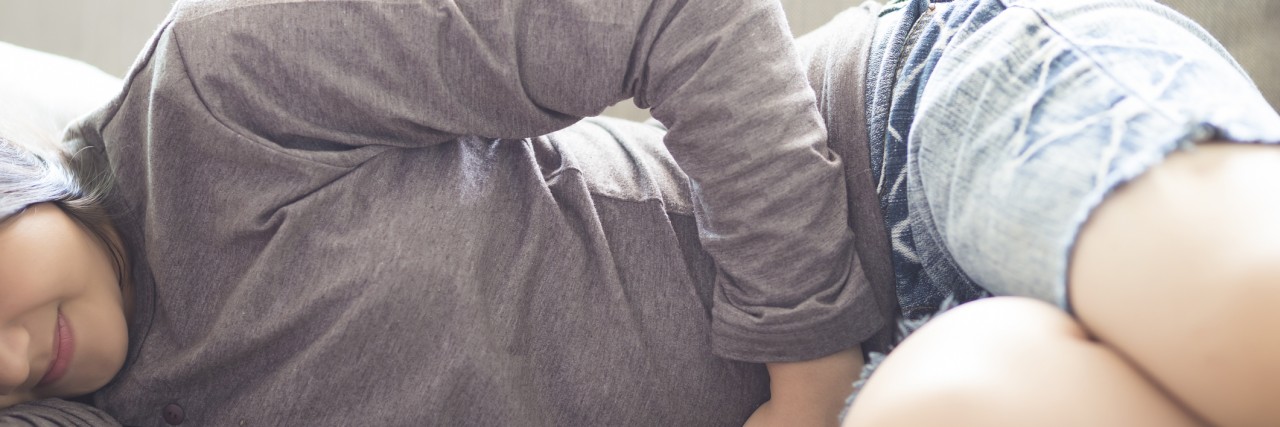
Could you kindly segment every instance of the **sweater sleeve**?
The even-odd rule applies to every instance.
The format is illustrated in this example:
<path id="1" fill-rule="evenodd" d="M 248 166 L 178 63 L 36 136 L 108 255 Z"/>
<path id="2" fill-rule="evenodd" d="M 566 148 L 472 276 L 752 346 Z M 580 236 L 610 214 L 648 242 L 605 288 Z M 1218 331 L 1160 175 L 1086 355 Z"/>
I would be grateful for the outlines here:
<path id="1" fill-rule="evenodd" d="M 60 427 L 64 426 L 89 427 L 119 427 L 119 423 L 109 415 L 99 409 L 84 404 L 57 399 L 46 399 L 22 404 L 9 408 L 0 411 L 0 425 L 9 426 L 36 427 Z"/>
<path id="2" fill-rule="evenodd" d="M 172 36 L 160 40 L 177 44 L 192 86 L 211 114 L 242 136 L 284 149 L 309 152 L 371 145 L 418 146 L 440 143 L 464 135 L 510 138 L 534 137 L 560 129 L 630 97 L 669 129 L 664 142 L 690 179 L 701 241 L 719 268 L 714 298 L 712 344 L 718 355 L 736 360 L 766 362 L 812 359 L 856 345 L 884 325 L 852 245 L 841 160 L 826 147 L 826 131 L 777 0 L 692 1 L 684 0 L 479 0 L 286 2 L 257 0 L 181 1 L 172 16 Z"/>

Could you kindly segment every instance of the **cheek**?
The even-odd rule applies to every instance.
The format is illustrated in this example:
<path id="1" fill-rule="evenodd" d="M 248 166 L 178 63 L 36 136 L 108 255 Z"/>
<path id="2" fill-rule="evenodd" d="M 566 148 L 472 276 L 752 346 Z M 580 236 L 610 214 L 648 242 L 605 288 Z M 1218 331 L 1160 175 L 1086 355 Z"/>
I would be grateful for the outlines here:
<path id="1" fill-rule="evenodd" d="M 95 334 L 100 334 L 101 342 L 97 345 L 101 347 L 102 361 L 101 366 L 103 371 L 108 371 L 107 380 L 114 376 L 123 366 L 128 350 L 128 334 L 127 325 L 122 307 L 114 306 L 114 310 L 104 313 L 102 317 L 103 324 Z"/>
<path id="2" fill-rule="evenodd" d="M 68 396 L 90 393 L 102 387 L 116 375 L 124 364 L 128 348 L 128 334 L 122 306 L 118 294 L 113 298 L 106 294 L 106 298 L 86 298 L 68 303 L 63 306 L 64 313 L 72 324 L 75 341 L 74 359 L 67 375 L 68 381 L 60 387 L 59 393 Z"/>
<path id="3" fill-rule="evenodd" d="M 98 315 L 99 323 L 94 332 L 95 349 L 98 361 L 93 365 L 95 373 L 101 383 L 94 388 L 100 387 L 116 375 L 124 364 L 128 349 L 128 331 L 123 308 L 117 299 L 111 304 L 103 304 Z"/>

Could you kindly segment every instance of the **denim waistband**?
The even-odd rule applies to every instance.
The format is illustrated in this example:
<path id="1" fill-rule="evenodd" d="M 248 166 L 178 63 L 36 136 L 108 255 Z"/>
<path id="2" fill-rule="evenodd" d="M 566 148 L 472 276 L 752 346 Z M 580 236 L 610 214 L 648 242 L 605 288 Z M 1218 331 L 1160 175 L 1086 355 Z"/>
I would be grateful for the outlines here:
<path id="1" fill-rule="evenodd" d="M 935 263 L 927 268 L 922 260 L 928 256 L 917 248 L 908 207 L 908 133 L 915 119 L 917 100 L 942 52 L 940 48 L 946 38 L 946 26 L 937 24 L 940 20 L 965 19 L 969 14 L 1003 10 L 1003 5 L 997 0 L 981 0 L 960 2 L 919 0 L 900 0 L 889 3 L 882 10 L 869 57 L 866 97 L 870 161 L 886 225 L 889 229 L 897 295 L 904 317 L 917 318 L 934 313 L 949 299 L 960 303 L 989 294 L 964 276 L 957 267 L 948 263 Z"/>

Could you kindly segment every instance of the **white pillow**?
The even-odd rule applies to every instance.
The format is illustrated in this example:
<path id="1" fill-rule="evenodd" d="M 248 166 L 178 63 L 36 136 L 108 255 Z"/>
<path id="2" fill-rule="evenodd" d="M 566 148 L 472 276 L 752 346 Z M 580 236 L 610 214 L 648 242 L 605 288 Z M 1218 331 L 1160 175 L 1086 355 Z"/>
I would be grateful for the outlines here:
<path id="1" fill-rule="evenodd" d="M 104 105 L 121 91 L 121 80 L 85 63 L 55 55 L 0 42 L 0 135 L 24 144 L 47 144 L 60 142 L 63 129 L 72 121 Z"/>

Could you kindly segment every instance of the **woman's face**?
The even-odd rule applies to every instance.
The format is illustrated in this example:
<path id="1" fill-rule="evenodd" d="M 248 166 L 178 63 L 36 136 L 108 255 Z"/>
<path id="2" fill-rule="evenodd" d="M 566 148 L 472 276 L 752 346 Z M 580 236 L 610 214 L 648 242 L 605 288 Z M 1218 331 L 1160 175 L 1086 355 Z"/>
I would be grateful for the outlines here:
<path id="1" fill-rule="evenodd" d="M 71 397 L 89 393 L 105 385 L 122 367 L 127 351 L 127 335 L 124 299 L 109 249 L 87 229 L 54 205 L 45 203 L 31 206 L 23 212 L 0 222 L 0 407 L 7 407 L 24 401 L 52 397 Z"/>

